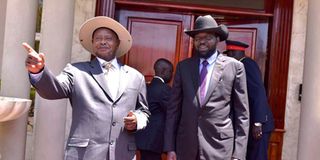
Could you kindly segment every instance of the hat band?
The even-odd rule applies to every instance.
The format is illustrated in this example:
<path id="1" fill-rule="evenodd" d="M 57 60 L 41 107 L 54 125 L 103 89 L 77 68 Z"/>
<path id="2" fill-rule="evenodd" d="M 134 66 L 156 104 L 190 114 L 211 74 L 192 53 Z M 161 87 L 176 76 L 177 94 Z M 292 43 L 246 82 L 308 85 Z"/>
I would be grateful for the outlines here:
<path id="1" fill-rule="evenodd" d="M 234 45 L 227 45 L 226 49 L 229 50 L 236 50 L 245 51 L 245 48 L 243 47 L 238 46 Z"/>

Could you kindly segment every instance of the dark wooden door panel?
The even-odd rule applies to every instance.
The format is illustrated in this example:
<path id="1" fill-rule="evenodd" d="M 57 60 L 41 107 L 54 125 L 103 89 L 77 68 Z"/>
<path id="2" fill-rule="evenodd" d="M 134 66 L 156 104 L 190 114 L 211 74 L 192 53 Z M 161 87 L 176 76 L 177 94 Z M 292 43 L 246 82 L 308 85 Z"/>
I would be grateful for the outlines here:
<path id="1" fill-rule="evenodd" d="M 122 59 L 124 63 L 135 68 L 144 74 L 147 82 L 151 80 L 154 74 L 153 65 L 156 60 L 160 58 L 165 58 L 171 61 L 175 65 L 181 60 L 188 57 L 189 44 L 189 40 L 187 36 L 183 33 L 184 28 L 190 28 L 191 20 L 192 16 L 184 15 L 157 13 L 122 10 L 121 9 L 117 11 L 117 17 L 119 18 L 119 22 L 127 28 L 131 34 L 133 38 L 133 45 L 129 53 L 125 55 Z"/>
<path id="2" fill-rule="evenodd" d="M 271 137 L 269 142 L 268 153 L 268 160 L 281 160 L 281 154 L 283 142 L 283 136 L 285 132 L 285 130 L 283 129 L 276 129 L 272 132 Z"/>
<path id="3" fill-rule="evenodd" d="M 134 67 L 140 71 L 148 78 L 153 76 L 154 72 L 152 67 L 154 62 L 159 58 L 165 58 L 173 62 L 175 61 L 175 55 L 179 53 L 179 45 L 175 44 L 180 41 L 177 33 L 181 31 L 181 22 L 173 22 L 160 20 L 156 20 L 137 18 L 129 18 L 129 25 L 130 31 L 133 37 L 134 37 L 133 46 L 130 52 L 127 57 L 126 62 Z"/>

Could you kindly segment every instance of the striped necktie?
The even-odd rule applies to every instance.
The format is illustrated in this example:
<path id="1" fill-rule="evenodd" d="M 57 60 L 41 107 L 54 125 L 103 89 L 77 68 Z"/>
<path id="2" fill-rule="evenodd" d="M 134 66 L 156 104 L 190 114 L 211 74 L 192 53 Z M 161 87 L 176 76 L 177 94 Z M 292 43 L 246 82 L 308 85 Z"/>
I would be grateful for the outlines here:
<path id="1" fill-rule="evenodd" d="M 103 63 L 103 67 L 107 72 L 106 71 L 107 75 L 112 68 L 113 70 L 113 66 L 111 62 L 105 62 Z"/>
<path id="2" fill-rule="evenodd" d="M 118 90 L 119 84 L 118 80 L 116 76 L 117 75 L 115 71 L 115 66 L 110 62 L 104 62 L 103 65 L 102 65 L 105 70 L 105 77 L 107 81 L 107 85 L 111 94 L 112 99 L 115 99 L 118 93 Z"/>
<path id="3" fill-rule="evenodd" d="M 205 97 L 206 93 L 206 89 L 207 73 L 208 73 L 207 68 L 208 63 L 205 59 L 202 63 L 202 68 L 200 74 L 200 104 L 202 105 L 204 102 Z"/>

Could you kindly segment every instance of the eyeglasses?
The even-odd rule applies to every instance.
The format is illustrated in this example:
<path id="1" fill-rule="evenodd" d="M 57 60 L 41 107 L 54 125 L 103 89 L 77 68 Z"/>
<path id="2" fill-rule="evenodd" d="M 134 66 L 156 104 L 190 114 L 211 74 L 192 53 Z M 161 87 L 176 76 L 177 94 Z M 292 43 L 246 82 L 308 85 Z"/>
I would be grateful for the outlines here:
<path id="1" fill-rule="evenodd" d="M 208 35 L 204 37 L 195 37 L 194 40 L 197 44 L 198 43 L 202 41 L 208 42 L 216 38 L 214 37 L 216 36 Z"/>

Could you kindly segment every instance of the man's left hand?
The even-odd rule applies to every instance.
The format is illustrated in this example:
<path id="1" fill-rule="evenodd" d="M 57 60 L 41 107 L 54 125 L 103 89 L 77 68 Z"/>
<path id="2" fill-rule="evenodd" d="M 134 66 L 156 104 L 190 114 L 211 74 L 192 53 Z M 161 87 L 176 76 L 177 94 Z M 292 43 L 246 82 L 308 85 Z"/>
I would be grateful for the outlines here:
<path id="1" fill-rule="evenodd" d="M 136 130 L 137 126 L 137 119 L 133 112 L 134 111 L 130 111 L 126 117 L 124 117 L 124 125 L 127 130 L 130 131 Z"/>

